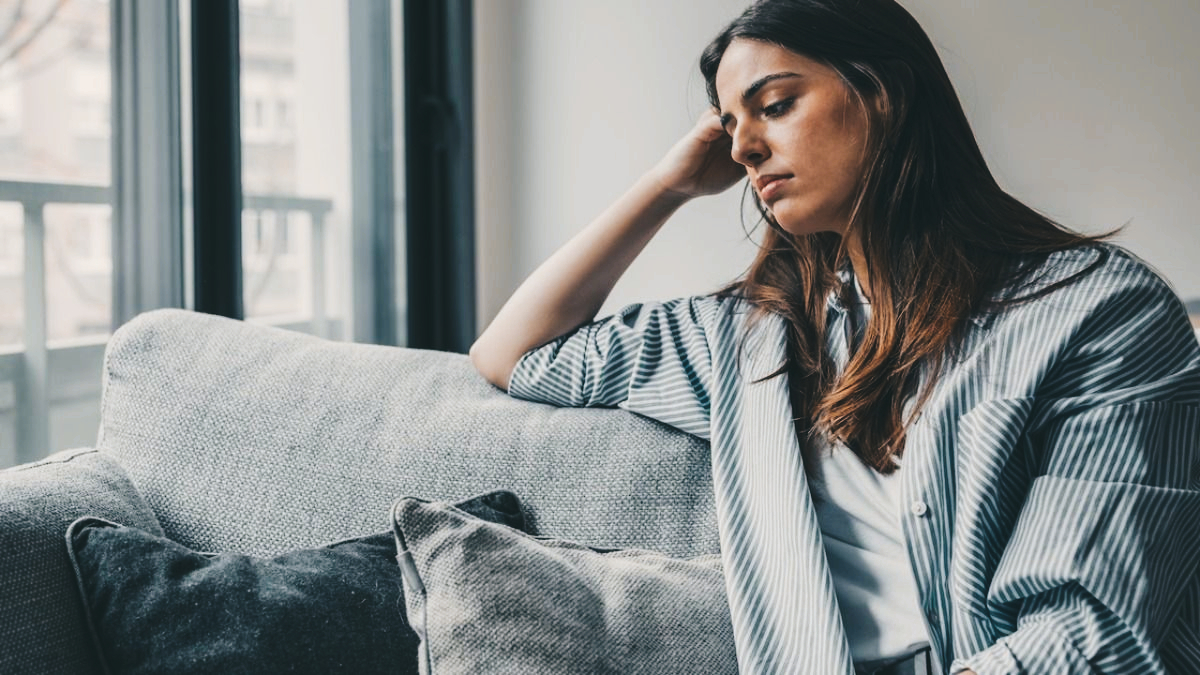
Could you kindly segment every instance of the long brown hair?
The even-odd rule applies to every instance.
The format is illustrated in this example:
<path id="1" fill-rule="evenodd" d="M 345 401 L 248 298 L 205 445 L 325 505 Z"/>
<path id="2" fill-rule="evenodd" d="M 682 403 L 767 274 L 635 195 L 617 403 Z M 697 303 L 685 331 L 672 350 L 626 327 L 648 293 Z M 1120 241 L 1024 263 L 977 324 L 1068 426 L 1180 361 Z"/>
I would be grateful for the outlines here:
<path id="1" fill-rule="evenodd" d="M 1071 232 L 1012 197 L 999 187 L 987 166 L 949 78 L 930 40 L 912 16 L 892 0 L 759 0 L 722 31 L 704 51 L 700 63 L 711 105 L 719 107 L 714 78 L 725 50 L 734 39 L 756 40 L 781 46 L 836 69 L 868 118 L 868 141 L 863 174 L 848 228 L 860 241 L 868 269 L 855 271 L 870 280 L 872 315 L 862 340 L 840 376 L 825 346 L 827 296 L 840 291 L 839 270 L 847 265 L 842 236 L 833 232 L 796 237 L 782 230 L 750 191 L 768 227 L 758 255 L 746 275 L 721 292 L 744 297 L 755 307 L 755 317 L 778 314 L 788 326 L 788 360 L 775 375 L 787 372 L 798 432 L 818 430 L 848 444 L 868 466 L 889 474 L 904 446 L 906 429 L 922 406 L 960 339 L 969 318 L 998 306 L 1037 297 L 1089 271 L 1019 298 L 999 301 L 999 291 L 1022 288 L 1049 252 L 1094 244 L 1109 235 L 1093 237 Z"/>

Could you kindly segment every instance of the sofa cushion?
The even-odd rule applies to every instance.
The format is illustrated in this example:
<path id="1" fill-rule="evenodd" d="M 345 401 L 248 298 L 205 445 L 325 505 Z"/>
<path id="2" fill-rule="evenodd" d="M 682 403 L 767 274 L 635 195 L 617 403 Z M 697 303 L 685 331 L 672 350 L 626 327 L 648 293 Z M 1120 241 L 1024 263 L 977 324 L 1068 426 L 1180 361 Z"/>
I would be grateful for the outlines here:
<path id="1" fill-rule="evenodd" d="M 98 665 L 87 636 L 85 614 L 74 586 L 70 562 L 62 543 L 63 532 L 73 520 L 88 513 L 131 524 L 155 535 L 163 533 L 154 515 L 115 460 L 92 450 L 72 450 L 58 453 L 42 461 L 0 471 L 0 569 L 0 673 L 81 674 L 98 672 Z"/>
<path id="2" fill-rule="evenodd" d="M 405 578 L 407 617 L 422 640 L 421 671 L 425 675 L 511 674 L 516 675 L 738 673 L 721 564 L 717 555 L 682 561 L 647 551 L 594 549 L 567 541 L 528 535 L 488 523 L 449 505 L 404 498 L 393 506 L 393 526 L 401 547 L 400 566 Z"/>
<path id="3" fill-rule="evenodd" d="M 479 376 L 463 354 L 334 342 L 274 328 L 178 310 L 161 310 L 140 316 L 114 334 L 107 350 L 100 447 L 119 459 L 160 518 L 169 538 L 197 550 L 234 550 L 269 555 L 371 532 L 398 494 L 448 500 L 501 487 L 518 493 L 539 533 L 606 547 L 649 548 L 684 558 L 719 551 L 708 444 L 700 439 L 622 410 L 563 409 L 512 399 Z"/>
<path id="4" fill-rule="evenodd" d="M 73 523 L 67 533 L 68 551 L 75 565 L 79 589 L 86 603 L 94 644 L 109 673 L 193 673 L 254 674 L 276 672 L 324 674 L 416 673 L 417 638 L 406 622 L 393 533 L 389 532 L 264 558 L 232 553 L 199 553 L 163 537 L 89 516 Z M 484 518 L 519 528 L 524 525 L 517 499 L 507 492 L 470 499 L 459 506 Z"/>

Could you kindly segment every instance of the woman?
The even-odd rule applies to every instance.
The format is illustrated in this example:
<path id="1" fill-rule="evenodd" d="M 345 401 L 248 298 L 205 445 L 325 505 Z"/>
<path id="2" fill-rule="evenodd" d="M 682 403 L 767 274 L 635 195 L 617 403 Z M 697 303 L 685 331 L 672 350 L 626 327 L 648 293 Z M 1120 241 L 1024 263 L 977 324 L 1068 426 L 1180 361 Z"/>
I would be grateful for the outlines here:
<path id="1" fill-rule="evenodd" d="M 1195 575 L 1200 525 L 1200 350 L 1180 300 L 1145 265 L 1116 247 L 1064 230 L 1002 191 L 990 174 L 934 47 L 911 16 L 891 0 L 760 0 L 719 34 L 700 59 L 713 110 L 629 191 L 532 274 L 473 346 L 470 357 L 484 376 L 513 395 L 563 405 L 618 405 L 711 440 L 722 550 L 739 660 L 743 672 L 921 672 L 922 664 L 950 673 L 1200 673 L 1200 586 Z M 618 278 L 673 212 L 691 198 L 724 191 L 744 175 L 769 229 L 746 276 L 716 295 L 632 306 L 600 322 L 592 319 Z"/>

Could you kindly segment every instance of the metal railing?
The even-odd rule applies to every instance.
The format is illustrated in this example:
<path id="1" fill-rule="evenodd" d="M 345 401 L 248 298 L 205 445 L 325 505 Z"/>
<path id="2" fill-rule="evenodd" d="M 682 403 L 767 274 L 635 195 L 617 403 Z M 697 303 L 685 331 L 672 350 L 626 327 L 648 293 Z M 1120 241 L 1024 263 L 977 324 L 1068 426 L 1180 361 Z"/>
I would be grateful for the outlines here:
<path id="1" fill-rule="evenodd" d="M 21 204 L 23 220 L 23 347 L 9 365 L 15 392 L 16 419 L 15 458 L 18 462 L 30 460 L 48 454 L 50 447 L 49 410 L 50 400 L 49 353 L 47 320 L 45 252 L 46 248 L 45 207 L 49 204 L 112 204 L 111 187 L 61 184 L 37 182 L 0 181 L 0 202 L 15 202 Z"/>
<path id="2" fill-rule="evenodd" d="M 311 295 L 311 332 L 322 337 L 332 337 L 325 300 L 325 293 L 327 274 L 325 255 L 326 243 L 326 220 L 332 208 L 332 201 L 327 199 L 272 195 L 245 195 L 243 199 L 243 212 L 252 211 L 260 213 L 274 212 L 276 224 L 286 222 L 288 214 L 298 212 L 308 213 L 311 221 L 311 245 L 309 258 L 310 282 L 308 291 Z M 269 279 L 269 272 L 260 283 L 260 288 L 265 287 Z M 279 248 L 273 247 L 271 253 L 276 254 Z M 253 295 L 257 289 L 250 289 Z"/>
<path id="3" fill-rule="evenodd" d="M 100 392 L 99 369 L 108 335 L 50 342 L 47 319 L 47 235 L 45 214 L 47 205 L 112 205 L 114 193 L 111 187 L 27 181 L 0 180 L 0 203 L 15 203 L 21 206 L 23 224 L 22 321 L 22 347 L 0 347 L 0 418 L 11 412 L 15 427 L 15 452 L 7 453 L 0 446 L 0 466 L 36 460 L 52 451 L 50 423 L 51 403 L 95 399 L 98 403 Z M 268 322 L 330 338 L 333 333 L 326 305 L 326 221 L 333 207 L 332 200 L 278 195 L 246 195 L 243 199 L 244 212 L 273 212 L 277 223 L 285 223 L 290 213 L 307 213 L 311 223 L 308 288 L 311 295 L 310 317 L 291 316 Z M 81 361 L 94 361 L 97 369 L 78 368 Z M 114 266 L 114 277 L 122 272 Z"/>

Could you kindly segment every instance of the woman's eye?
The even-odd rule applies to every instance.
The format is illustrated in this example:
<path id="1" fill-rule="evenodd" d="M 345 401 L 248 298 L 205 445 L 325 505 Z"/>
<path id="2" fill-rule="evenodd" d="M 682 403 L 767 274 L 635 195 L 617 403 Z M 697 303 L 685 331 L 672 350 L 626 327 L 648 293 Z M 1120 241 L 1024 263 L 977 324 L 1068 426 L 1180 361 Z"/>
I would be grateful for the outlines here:
<path id="1" fill-rule="evenodd" d="M 788 111 L 794 102 L 795 98 L 788 98 L 764 107 L 762 111 L 764 115 L 769 118 L 779 117 Z"/>

